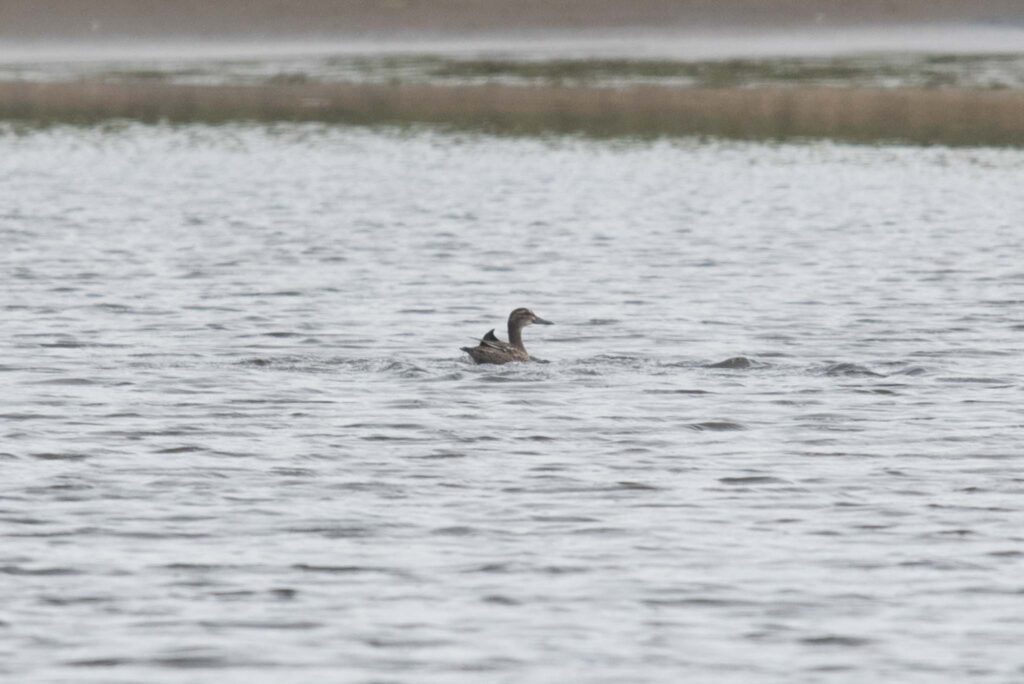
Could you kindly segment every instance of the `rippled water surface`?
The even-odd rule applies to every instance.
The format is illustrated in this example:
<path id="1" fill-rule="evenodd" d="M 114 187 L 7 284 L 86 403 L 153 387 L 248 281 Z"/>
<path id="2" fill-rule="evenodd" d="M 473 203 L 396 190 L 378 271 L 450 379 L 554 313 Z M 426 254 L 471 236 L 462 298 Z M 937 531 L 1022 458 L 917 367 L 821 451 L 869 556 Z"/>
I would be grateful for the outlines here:
<path id="1" fill-rule="evenodd" d="M 124 127 L 0 131 L 0 265 L 3 277 L 0 377 L 0 676 L 19 682 L 1019 682 L 1024 680 L 1024 416 L 1023 152 L 732 143 L 551 141 L 317 127 Z M 459 349 L 503 321 L 519 305 L 557 323 L 526 329 L 526 345 L 543 363 L 473 367 Z"/>

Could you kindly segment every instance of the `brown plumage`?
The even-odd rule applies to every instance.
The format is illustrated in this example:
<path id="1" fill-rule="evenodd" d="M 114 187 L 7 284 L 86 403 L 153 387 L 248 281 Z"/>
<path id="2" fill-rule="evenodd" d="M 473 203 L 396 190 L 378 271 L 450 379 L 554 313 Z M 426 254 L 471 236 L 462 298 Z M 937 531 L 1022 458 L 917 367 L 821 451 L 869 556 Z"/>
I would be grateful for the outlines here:
<path id="1" fill-rule="evenodd" d="M 484 335 L 477 347 L 462 347 L 461 350 L 467 352 L 477 364 L 502 364 L 514 361 L 524 362 L 531 360 L 522 341 L 522 328 L 532 324 L 540 324 L 549 325 L 553 323 L 537 316 L 527 308 L 518 308 L 511 312 L 508 321 L 508 332 L 509 342 L 504 342 L 495 337 L 493 329 Z"/>

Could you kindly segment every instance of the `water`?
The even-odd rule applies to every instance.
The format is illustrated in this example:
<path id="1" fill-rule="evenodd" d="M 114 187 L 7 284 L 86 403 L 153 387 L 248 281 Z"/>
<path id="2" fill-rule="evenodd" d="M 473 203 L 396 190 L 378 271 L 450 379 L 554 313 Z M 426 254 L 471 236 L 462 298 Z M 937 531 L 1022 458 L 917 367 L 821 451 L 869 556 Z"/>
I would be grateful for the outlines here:
<path id="1" fill-rule="evenodd" d="M 5 130 L 0 136 L 0 263 L 4 280 L 0 410 L 0 675 L 16 682 L 1018 682 L 1024 677 L 1022 384 L 1024 380 L 1021 150 L 513 139 L 307 126 L 125 127 Z M 457 350 L 504 320 L 515 306 L 528 306 L 557 325 L 526 329 L 526 346 L 545 363 L 477 368 Z"/>
<path id="2" fill-rule="evenodd" d="M 570 31 L 556 29 L 474 33 L 452 26 L 449 33 L 433 34 L 407 30 L 398 34 L 356 32 L 332 38 L 308 35 L 297 41 L 286 34 L 264 35 L 255 40 L 242 38 L 210 38 L 168 39 L 164 30 L 160 40 L 137 40 L 111 35 L 65 40 L 41 40 L 26 36 L 6 36 L 0 60 L 0 66 L 62 64 L 70 67 L 103 61 L 121 65 L 133 62 L 220 62 L 227 68 L 233 60 L 270 62 L 329 57 L 443 55 L 451 58 L 472 57 L 554 59 L 669 59 L 687 61 L 713 59 L 801 57 L 826 57 L 879 54 L 1007 55 L 1021 53 L 1024 25 L 1007 20 L 1000 22 L 969 21 L 963 22 L 844 25 L 823 14 L 813 24 L 800 27 L 774 27 L 754 21 L 755 28 L 712 27 L 696 24 L 685 26 L 592 28 L 576 23 Z"/>

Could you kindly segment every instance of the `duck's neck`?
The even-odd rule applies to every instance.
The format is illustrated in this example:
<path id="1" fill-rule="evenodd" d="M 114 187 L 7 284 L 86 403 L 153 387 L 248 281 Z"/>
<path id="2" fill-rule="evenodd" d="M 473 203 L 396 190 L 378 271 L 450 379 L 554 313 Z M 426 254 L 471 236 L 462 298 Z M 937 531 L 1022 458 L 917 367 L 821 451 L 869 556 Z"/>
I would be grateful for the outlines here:
<path id="1" fill-rule="evenodd" d="M 525 347 L 522 340 L 522 327 L 509 324 L 508 331 L 509 343 L 513 346 L 525 352 Z"/>

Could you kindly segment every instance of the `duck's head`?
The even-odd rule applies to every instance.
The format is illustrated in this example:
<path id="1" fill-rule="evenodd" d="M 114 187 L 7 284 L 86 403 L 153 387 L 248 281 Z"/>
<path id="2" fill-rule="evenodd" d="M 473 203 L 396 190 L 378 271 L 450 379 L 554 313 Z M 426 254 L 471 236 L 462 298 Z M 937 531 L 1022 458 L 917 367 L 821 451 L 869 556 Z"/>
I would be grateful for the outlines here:
<path id="1" fill-rule="evenodd" d="M 541 318 L 535 314 L 530 310 L 526 308 L 517 308 L 511 312 L 508 323 L 510 328 L 520 328 L 534 324 L 552 325 L 552 322 Z"/>

